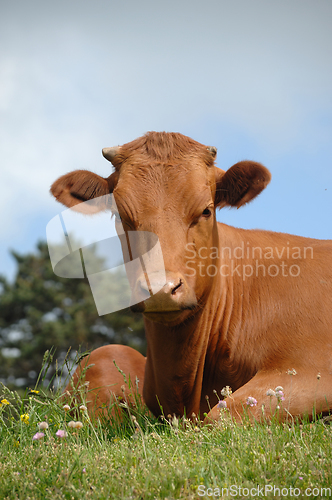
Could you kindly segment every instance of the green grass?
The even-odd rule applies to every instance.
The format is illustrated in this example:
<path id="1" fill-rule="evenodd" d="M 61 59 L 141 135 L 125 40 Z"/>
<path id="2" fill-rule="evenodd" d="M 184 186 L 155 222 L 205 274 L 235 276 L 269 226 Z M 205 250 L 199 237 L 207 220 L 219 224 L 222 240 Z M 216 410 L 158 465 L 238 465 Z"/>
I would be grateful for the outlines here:
<path id="1" fill-rule="evenodd" d="M 294 498 L 299 493 L 304 496 L 307 488 L 315 489 L 313 498 L 330 498 L 332 494 L 321 493 L 321 488 L 332 488 L 332 427 L 322 421 L 284 424 L 273 422 L 269 425 L 254 424 L 236 425 L 227 416 L 227 411 L 222 413 L 219 424 L 209 427 L 183 419 L 157 420 L 142 405 L 133 410 L 122 408 L 123 420 L 107 419 L 102 422 L 92 422 L 84 409 L 76 408 L 75 416 L 66 411 L 57 396 L 46 391 L 27 392 L 23 397 L 3 386 L 0 389 L 0 398 L 3 402 L 0 407 L 0 499 L 7 499 L 145 499 L 178 499 L 221 498 L 222 488 L 226 488 L 223 498 Z M 47 422 L 49 426 L 43 438 L 33 441 L 40 422 Z M 68 427 L 69 421 L 79 421 L 83 423 L 81 430 Z M 265 486 L 280 488 L 273 493 L 265 495 Z M 69 434 L 64 438 L 55 436 L 59 428 Z M 250 495 L 250 490 L 258 486 L 263 494 Z M 199 496 L 204 492 L 210 495 Z"/>

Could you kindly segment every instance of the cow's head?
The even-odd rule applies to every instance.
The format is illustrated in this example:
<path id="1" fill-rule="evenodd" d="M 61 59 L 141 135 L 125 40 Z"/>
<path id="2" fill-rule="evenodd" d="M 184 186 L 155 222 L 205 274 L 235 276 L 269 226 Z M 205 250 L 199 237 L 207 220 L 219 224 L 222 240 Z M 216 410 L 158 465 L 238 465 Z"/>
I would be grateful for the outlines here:
<path id="1" fill-rule="evenodd" d="M 88 171 L 78 170 L 60 177 L 51 187 L 51 191 L 57 200 L 68 207 L 74 207 L 79 210 L 82 202 L 95 199 L 95 212 L 106 209 L 97 198 L 112 192 L 119 212 L 114 215 L 126 231 L 148 231 L 156 234 L 161 244 L 166 272 L 166 284 L 157 294 L 152 295 L 143 276 L 137 276 L 133 291 L 141 294 L 144 290 L 148 298 L 133 308 L 144 313 L 149 319 L 165 323 L 178 324 L 203 305 L 212 285 L 213 278 L 198 272 L 200 265 L 216 265 L 217 258 L 209 249 L 218 247 L 218 234 L 215 210 L 225 206 L 240 207 L 254 198 L 264 189 L 270 180 L 270 172 L 261 164 L 249 161 L 239 162 L 225 172 L 215 167 L 216 148 L 208 147 L 180 134 L 150 132 L 141 138 L 120 147 L 103 149 L 103 156 L 114 165 L 114 172 L 106 179 Z M 159 275 L 157 271 L 150 279 L 158 281 Z M 191 254 L 193 260 L 188 268 L 188 258 Z"/>

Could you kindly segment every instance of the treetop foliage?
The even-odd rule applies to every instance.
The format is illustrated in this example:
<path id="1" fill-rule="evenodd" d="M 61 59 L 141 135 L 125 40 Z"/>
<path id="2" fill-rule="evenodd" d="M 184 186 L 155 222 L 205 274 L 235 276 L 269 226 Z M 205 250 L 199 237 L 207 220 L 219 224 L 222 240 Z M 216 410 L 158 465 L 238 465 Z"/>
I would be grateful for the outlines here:
<path id="1" fill-rule="evenodd" d="M 34 253 L 22 255 L 13 251 L 11 253 L 17 264 L 17 272 L 14 280 L 11 284 L 4 276 L 0 276 L 0 381 L 11 386 L 33 386 L 41 368 L 45 351 L 53 347 L 57 350 L 55 357 L 61 365 L 69 348 L 73 358 L 78 350 L 82 352 L 112 343 L 127 344 L 143 353 L 145 349 L 144 327 L 142 316 L 134 314 L 128 309 L 99 317 L 87 278 L 81 279 L 60 278 L 53 273 L 46 242 L 39 242 Z M 114 276 L 114 294 L 121 286 L 121 276 Z M 55 374 L 55 364 L 48 373 Z"/>

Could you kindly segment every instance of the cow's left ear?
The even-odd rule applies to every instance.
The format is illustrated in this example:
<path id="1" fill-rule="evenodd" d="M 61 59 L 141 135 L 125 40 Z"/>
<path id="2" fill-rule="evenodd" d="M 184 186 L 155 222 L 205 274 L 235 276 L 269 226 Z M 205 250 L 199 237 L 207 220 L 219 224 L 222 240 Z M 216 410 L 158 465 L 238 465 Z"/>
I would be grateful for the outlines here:
<path id="1" fill-rule="evenodd" d="M 253 199 L 267 186 L 271 179 L 271 175 L 268 169 L 259 163 L 250 161 L 243 161 L 234 165 L 223 174 L 223 170 L 216 174 L 216 184 L 215 207 L 221 208 L 226 205 L 239 208 Z"/>

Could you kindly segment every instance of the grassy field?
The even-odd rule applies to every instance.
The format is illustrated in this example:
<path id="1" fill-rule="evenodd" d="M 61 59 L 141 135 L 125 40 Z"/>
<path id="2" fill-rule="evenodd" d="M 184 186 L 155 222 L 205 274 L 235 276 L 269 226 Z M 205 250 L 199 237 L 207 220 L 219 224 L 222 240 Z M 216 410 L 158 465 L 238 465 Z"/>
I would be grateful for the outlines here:
<path id="1" fill-rule="evenodd" d="M 227 410 L 222 410 L 219 424 L 210 427 L 186 420 L 173 418 L 157 420 L 141 405 L 134 409 L 122 408 L 122 422 L 112 418 L 102 422 L 91 422 L 85 408 L 76 406 L 75 415 L 54 394 L 37 389 L 27 392 L 23 397 L 1 385 L 0 390 L 0 499 L 7 499 L 159 499 L 242 498 L 332 498 L 332 426 L 322 421 L 281 424 L 273 421 L 270 425 L 252 424 L 237 425 L 227 416 Z"/>

